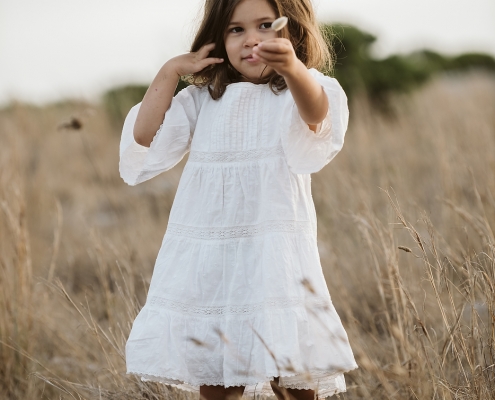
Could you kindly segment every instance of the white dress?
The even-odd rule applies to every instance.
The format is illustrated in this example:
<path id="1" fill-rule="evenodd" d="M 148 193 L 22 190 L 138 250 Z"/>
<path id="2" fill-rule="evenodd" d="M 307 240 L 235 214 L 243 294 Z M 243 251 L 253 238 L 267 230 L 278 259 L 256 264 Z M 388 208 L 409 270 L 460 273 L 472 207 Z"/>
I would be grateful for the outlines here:
<path id="1" fill-rule="evenodd" d="M 201 385 L 246 386 L 245 394 L 273 394 L 269 381 L 280 375 L 280 386 L 316 390 L 321 398 L 346 390 L 343 373 L 357 367 L 345 331 L 331 301 L 322 270 L 317 247 L 315 210 L 311 192 L 311 174 L 320 170 L 341 150 L 348 121 L 347 97 L 336 80 L 310 68 L 311 73 L 322 86 L 329 100 L 329 112 L 316 135 L 301 118 L 290 91 L 274 94 L 268 86 L 242 82 L 230 84 L 221 99 L 213 101 L 206 88 L 189 86 L 175 96 L 161 126 L 149 148 L 138 145 L 133 139 L 133 128 L 140 104 L 131 109 L 124 124 L 120 148 L 120 173 L 126 184 L 135 185 L 173 167 L 190 151 L 170 214 L 167 228 L 155 265 L 146 303 L 134 321 L 126 346 L 127 372 L 192 391 L 198 391 Z"/>

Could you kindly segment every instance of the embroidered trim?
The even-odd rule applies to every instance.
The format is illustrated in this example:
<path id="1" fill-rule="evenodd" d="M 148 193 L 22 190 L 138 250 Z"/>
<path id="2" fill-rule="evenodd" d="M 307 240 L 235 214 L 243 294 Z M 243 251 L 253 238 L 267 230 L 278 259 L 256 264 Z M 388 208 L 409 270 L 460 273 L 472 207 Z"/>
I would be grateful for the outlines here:
<path id="1" fill-rule="evenodd" d="M 244 305 L 233 305 L 209 307 L 183 303 L 177 301 L 156 296 L 150 296 L 146 303 L 151 306 L 163 308 L 170 310 L 179 312 L 182 314 L 205 316 L 236 315 L 249 315 L 263 310 L 269 308 L 277 308 L 308 307 L 314 310 L 319 309 L 328 310 L 331 306 L 327 300 L 323 299 L 314 299 L 310 301 L 306 301 L 300 297 L 288 298 L 272 298 L 259 303 Z"/>
<path id="2" fill-rule="evenodd" d="M 281 387 L 287 387 L 297 389 L 306 389 L 310 386 L 315 390 L 317 386 L 318 397 L 325 397 L 346 391 L 346 387 L 343 373 L 356 368 L 355 366 L 348 370 L 335 374 L 330 373 L 315 379 L 317 381 L 310 385 L 303 383 L 304 379 L 301 379 L 301 385 L 288 385 L 280 384 Z M 192 383 L 186 382 L 174 377 L 165 377 L 158 374 L 149 373 L 134 371 L 128 371 L 127 374 L 137 375 L 144 381 L 153 381 L 168 384 L 183 390 L 190 392 L 198 392 L 201 385 L 206 385 L 225 386 L 224 380 L 215 379 L 205 379 Z M 268 382 L 274 380 L 274 376 L 267 376 L 263 382 L 255 382 L 248 380 L 228 385 L 225 387 L 240 386 L 245 386 L 244 396 L 252 394 L 273 396 L 273 392 Z M 286 376 L 282 375 L 282 379 L 293 378 L 297 378 L 301 376 L 297 374 L 290 374 Z"/>
<path id="3" fill-rule="evenodd" d="M 155 136 L 155 138 L 157 134 L 158 135 L 161 131 L 163 127 L 164 124 L 162 123 L 159 127 L 159 128 L 156 133 Z"/>
<path id="4" fill-rule="evenodd" d="M 252 161 L 267 158 L 279 157 L 285 155 L 281 144 L 273 147 L 239 151 L 217 152 L 213 152 L 191 151 L 189 155 L 188 161 L 193 162 L 237 162 Z"/>
<path id="5" fill-rule="evenodd" d="M 315 229 L 310 221 L 266 221 L 259 224 L 253 225 L 229 227 L 196 227 L 183 225 L 175 223 L 169 223 L 166 232 L 174 235 L 200 239 L 225 239 L 250 237 L 272 232 L 298 233 L 311 234 L 315 234 Z"/>

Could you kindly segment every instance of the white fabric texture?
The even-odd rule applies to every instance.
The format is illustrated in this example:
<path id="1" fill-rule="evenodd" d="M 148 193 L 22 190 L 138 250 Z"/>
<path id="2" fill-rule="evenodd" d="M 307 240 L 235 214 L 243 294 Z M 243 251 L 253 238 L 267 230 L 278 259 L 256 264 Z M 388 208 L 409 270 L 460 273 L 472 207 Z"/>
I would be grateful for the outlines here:
<path id="1" fill-rule="evenodd" d="M 189 85 L 175 96 L 161 126 L 148 149 L 134 142 L 133 129 L 140 104 L 131 109 L 124 124 L 120 149 L 120 173 L 125 182 L 133 186 L 173 167 L 189 152 L 170 214 L 168 225 L 155 265 L 146 303 L 134 321 L 126 346 L 127 372 L 192 391 L 198 391 L 200 385 L 246 386 L 245 394 L 273 394 L 269 381 L 279 375 L 282 387 L 316 390 L 320 398 L 346 390 L 343 373 L 357 367 L 344 329 L 332 303 L 322 271 L 317 247 L 315 210 L 311 192 L 311 174 L 321 169 L 341 150 L 348 121 L 347 98 L 336 80 L 310 68 L 310 72 L 322 86 L 329 100 L 329 111 L 316 134 L 302 120 L 289 89 L 275 95 L 268 86 L 242 82 L 230 84 L 220 100 L 213 100 L 206 89 Z"/>

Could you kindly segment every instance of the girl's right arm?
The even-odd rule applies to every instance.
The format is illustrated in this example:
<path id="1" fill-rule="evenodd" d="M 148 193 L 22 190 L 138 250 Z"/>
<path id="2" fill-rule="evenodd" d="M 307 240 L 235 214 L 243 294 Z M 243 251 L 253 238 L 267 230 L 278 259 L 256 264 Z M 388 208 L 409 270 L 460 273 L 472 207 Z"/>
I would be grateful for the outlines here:
<path id="1" fill-rule="evenodd" d="M 217 58 L 207 58 L 209 52 L 213 50 L 215 46 L 214 42 L 202 47 L 199 51 L 185 54 L 173 58 L 166 62 L 160 70 L 148 89 L 144 97 L 136 119 L 133 133 L 135 142 L 143 146 L 149 147 L 164 118 L 166 112 L 171 105 L 172 99 L 180 77 L 186 75 L 198 72 L 210 65 L 223 62 L 223 59 Z"/>

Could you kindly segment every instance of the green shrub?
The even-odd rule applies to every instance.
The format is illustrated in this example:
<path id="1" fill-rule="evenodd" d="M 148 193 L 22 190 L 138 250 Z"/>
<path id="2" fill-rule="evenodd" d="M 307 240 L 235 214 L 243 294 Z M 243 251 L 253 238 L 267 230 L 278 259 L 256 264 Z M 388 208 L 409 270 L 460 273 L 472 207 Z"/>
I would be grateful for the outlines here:
<path id="1" fill-rule="evenodd" d="M 435 74 L 453 71 L 466 71 L 472 69 L 484 69 L 495 73 L 495 59 L 489 55 L 476 53 L 468 53 L 453 57 L 445 56 L 430 50 L 417 51 L 407 55 L 393 55 L 383 59 L 377 59 L 371 56 L 371 47 L 376 40 L 376 37 L 355 27 L 340 24 L 320 26 L 334 56 L 334 70 L 325 72 L 336 77 L 350 98 L 358 92 L 366 93 L 372 100 L 372 104 L 386 106 L 389 93 L 395 92 L 409 92 L 425 82 Z"/>

